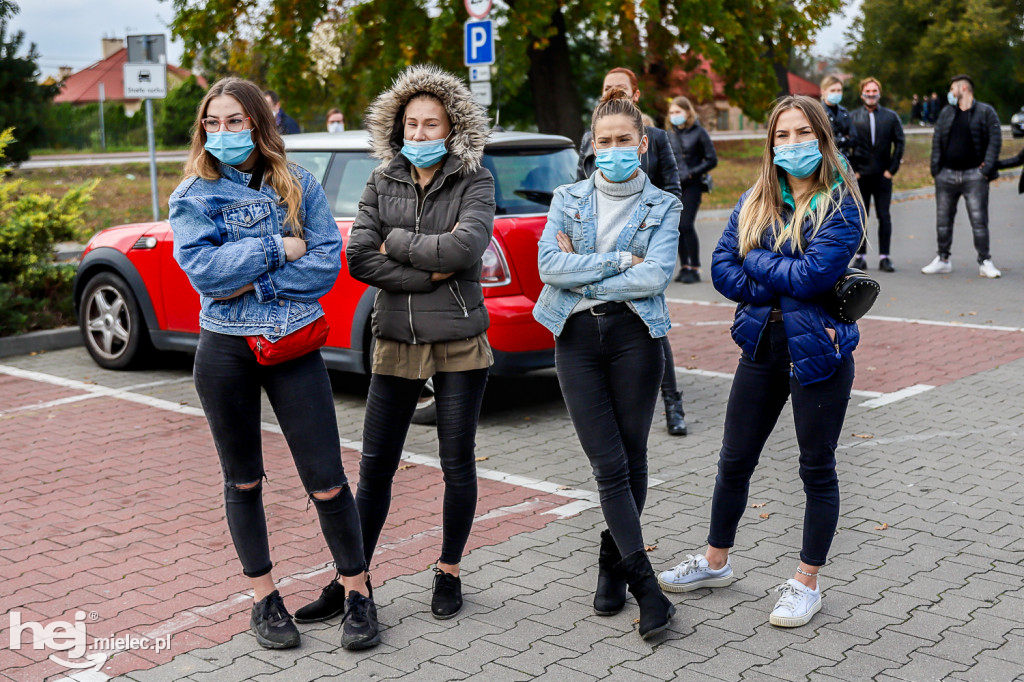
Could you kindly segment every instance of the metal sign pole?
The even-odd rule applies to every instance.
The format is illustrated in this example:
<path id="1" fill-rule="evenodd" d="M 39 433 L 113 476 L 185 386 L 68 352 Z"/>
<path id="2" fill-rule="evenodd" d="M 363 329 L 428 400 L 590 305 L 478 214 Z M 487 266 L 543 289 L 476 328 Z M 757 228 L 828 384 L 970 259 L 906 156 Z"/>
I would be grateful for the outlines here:
<path id="1" fill-rule="evenodd" d="M 150 172 L 153 218 L 154 221 L 160 221 L 158 197 L 156 157 L 152 100 L 147 98 L 145 101 L 145 105 L 147 121 L 147 133 L 150 161 Z"/>
<path id="2" fill-rule="evenodd" d="M 102 151 L 106 152 L 104 116 L 105 94 L 105 87 L 103 82 L 98 83 L 99 103 L 99 116 L 100 138 L 101 147 Z"/>

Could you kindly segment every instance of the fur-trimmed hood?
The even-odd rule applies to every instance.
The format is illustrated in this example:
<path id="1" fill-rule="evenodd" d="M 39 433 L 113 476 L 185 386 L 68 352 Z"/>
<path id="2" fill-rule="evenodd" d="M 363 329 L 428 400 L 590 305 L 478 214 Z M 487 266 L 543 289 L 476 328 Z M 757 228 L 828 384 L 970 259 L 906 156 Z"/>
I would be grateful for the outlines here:
<path id="1" fill-rule="evenodd" d="M 489 121 L 485 109 L 478 104 L 462 79 L 433 65 L 411 65 L 396 78 L 391 88 L 380 94 L 368 108 L 365 123 L 371 138 L 372 156 L 382 160 L 382 167 L 388 165 L 401 151 L 404 142 L 402 117 L 407 103 L 416 93 L 427 92 L 439 98 L 443 103 L 453 128 L 447 144 L 449 153 L 462 161 L 462 174 L 474 173 L 480 168 L 485 144 L 489 136 Z"/>

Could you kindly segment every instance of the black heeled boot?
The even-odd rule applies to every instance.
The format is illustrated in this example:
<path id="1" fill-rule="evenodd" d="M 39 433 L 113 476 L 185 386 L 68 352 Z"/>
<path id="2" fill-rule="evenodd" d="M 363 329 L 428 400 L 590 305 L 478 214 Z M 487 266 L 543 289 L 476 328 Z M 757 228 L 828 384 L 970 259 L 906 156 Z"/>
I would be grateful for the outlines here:
<path id="1" fill-rule="evenodd" d="M 614 616 L 624 608 L 626 597 L 626 580 L 616 566 L 621 559 L 620 553 L 608 529 L 601 532 L 601 541 L 598 562 L 599 566 L 598 581 L 593 604 L 595 614 L 601 616 Z"/>
<path id="2" fill-rule="evenodd" d="M 662 391 L 666 417 L 667 429 L 670 435 L 680 436 L 687 435 L 687 427 L 684 418 L 684 412 L 682 404 L 682 394 L 678 391 Z"/>
<path id="3" fill-rule="evenodd" d="M 633 595 L 640 607 L 639 632 L 642 639 L 647 639 L 667 628 L 670 621 L 675 612 L 675 607 L 663 594 L 645 551 L 639 550 L 623 558 L 616 567 L 625 575 L 629 590 Z"/>

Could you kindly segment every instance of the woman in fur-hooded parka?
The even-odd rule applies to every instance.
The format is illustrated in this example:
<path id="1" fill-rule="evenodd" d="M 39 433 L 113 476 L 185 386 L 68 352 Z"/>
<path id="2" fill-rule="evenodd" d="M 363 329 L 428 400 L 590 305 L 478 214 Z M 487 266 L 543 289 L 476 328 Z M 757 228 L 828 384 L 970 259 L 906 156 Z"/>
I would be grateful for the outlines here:
<path id="1" fill-rule="evenodd" d="M 372 140 L 372 155 L 382 161 L 370 177 L 360 201 L 346 253 L 352 276 L 381 290 L 375 301 L 372 326 L 373 336 L 412 344 L 431 343 L 469 338 L 483 333 L 490 326 L 480 284 L 481 258 L 491 238 L 495 206 L 493 177 L 481 164 L 489 129 L 486 114 L 462 80 L 428 64 L 405 69 L 390 89 L 377 97 L 367 112 L 366 125 Z M 410 161 L 401 153 L 404 143 L 404 117 L 407 104 L 418 93 L 427 93 L 442 101 L 452 127 L 447 142 L 448 153 L 425 189 L 418 186 L 412 175 Z M 452 273 L 451 277 L 439 280 L 431 273 Z"/>

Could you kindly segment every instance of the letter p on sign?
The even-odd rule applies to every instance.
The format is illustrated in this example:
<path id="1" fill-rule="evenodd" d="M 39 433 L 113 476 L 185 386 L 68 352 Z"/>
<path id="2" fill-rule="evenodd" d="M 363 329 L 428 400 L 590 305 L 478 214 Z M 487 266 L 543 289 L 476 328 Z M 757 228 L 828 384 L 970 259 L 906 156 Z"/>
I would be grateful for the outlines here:
<path id="1" fill-rule="evenodd" d="M 490 65 L 494 63 L 494 43 L 493 22 L 489 19 L 479 21 L 466 21 L 465 26 L 464 56 L 466 66 Z"/>

